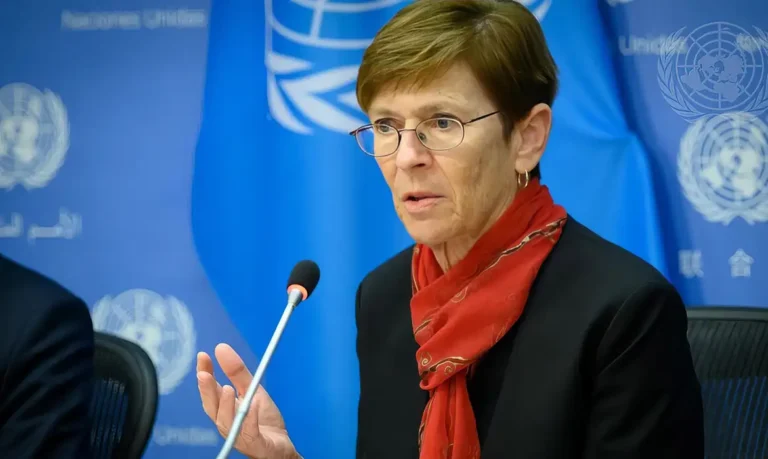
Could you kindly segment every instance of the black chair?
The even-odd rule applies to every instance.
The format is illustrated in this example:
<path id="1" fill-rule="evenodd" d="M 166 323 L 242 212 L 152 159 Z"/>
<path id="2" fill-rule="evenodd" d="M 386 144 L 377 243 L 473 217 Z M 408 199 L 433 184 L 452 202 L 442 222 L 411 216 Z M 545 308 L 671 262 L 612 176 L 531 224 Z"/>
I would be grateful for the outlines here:
<path id="1" fill-rule="evenodd" d="M 95 366 L 96 378 L 93 398 L 90 411 L 93 424 L 91 435 L 91 442 L 95 459 L 139 459 L 144 452 L 152 431 L 156 417 L 158 401 L 158 383 L 156 370 L 148 354 L 139 345 L 116 336 L 95 331 Z"/>
<path id="2" fill-rule="evenodd" d="M 705 450 L 707 458 L 768 458 L 768 308 L 693 307 L 688 309 L 689 326 L 688 333 L 697 374 L 701 383 L 705 418 Z"/>

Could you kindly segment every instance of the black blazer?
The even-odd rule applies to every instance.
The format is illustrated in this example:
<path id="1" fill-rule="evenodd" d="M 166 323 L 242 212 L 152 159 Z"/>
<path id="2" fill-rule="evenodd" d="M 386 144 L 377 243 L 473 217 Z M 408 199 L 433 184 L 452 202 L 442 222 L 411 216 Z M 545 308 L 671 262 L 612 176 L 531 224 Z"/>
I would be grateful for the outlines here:
<path id="1" fill-rule="evenodd" d="M 558 243 L 539 272 L 522 317 L 501 341 L 481 360 L 468 384 L 482 448 L 481 459 L 703 459 L 703 412 L 701 390 L 694 369 L 686 334 L 688 318 L 680 296 L 659 272 L 639 258 L 605 240 L 570 218 Z M 357 459 L 418 459 L 417 432 L 428 395 L 420 388 L 415 354 L 417 349 L 410 314 L 412 248 L 407 249 L 372 271 L 361 283 L 357 293 L 356 321 L 361 390 L 359 403 Z"/>
<path id="2" fill-rule="evenodd" d="M 53 281 L 0 256 L 0 382 L 0 457 L 19 459 L 82 459 L 90 456 L 90 438 L 89 405 L 93 388 L 94 374 L 93 366 L 94 334 L 89 311 L 85 304 Z"/>

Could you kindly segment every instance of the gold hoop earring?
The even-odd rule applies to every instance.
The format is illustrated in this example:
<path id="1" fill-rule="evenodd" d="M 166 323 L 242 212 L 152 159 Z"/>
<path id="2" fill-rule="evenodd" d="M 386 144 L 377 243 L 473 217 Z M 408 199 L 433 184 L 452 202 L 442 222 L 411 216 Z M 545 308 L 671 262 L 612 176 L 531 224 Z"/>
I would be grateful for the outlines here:
<path id="1" fill-rule="evenodd" d="M 527 187 L 530 181 L 530 176 L 528 171 L 525 171 L 524 178 L 525 176 L 525 182 L 523 185 L 521 182 L 521 177 L 523 177 L 523 174 L 518 174 L 517 179 L 518 188 L 523 188 Z"/>

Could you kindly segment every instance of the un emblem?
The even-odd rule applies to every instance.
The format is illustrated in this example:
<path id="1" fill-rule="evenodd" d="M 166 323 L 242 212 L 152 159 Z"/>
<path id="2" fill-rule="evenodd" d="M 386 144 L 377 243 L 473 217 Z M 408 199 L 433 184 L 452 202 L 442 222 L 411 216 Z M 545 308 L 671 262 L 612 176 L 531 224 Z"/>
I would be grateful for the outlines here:
<path id="1" fill-rule="evenodd" d="M 66 110 L 60 98 L 48 89 L 42 92 L 32 86 L 22 83 L 15 83 L 0 87 L 0 188 L 11 189 L 18 183 L 29 189 L 43 187 L 52 179 L 62 164 L 69 145 L 69 127 Z"/>
<path id="2" fill-rule="evenodd" d="M 759 114 L 768 109 L 768 47 L 754 45 L 768 42 L 768 35 L 756 26 L 754 36 L 739 26 L 725 22 L 714 22 L 698 27 L 686 36 L 682 36 L 685 27 L 669 36 L 662 46 L 657 67 L 658 73 L 657 79 L 663 96 L 672 109 L 686 120 L 690 121 L 703 115 L 732 112 Z M 680 52 L 682 43 L 686 43 L 686 52 Z"/>
<path id="3" fill-rule="evenodd" d="M 355 85 L 361 55 L 375 34 L 406 0 L 332 1 L 311 0 L 307 1 L 265 0 L 266 21 L 266 56 L 268 104 L 272 118 L 285 128 L 299 134 L 310 134 L 314 131 L 310 123 L 333 132 L 346 133 L 365 122 L 356 100 Z"/>
<path id="4" fill-rule="evenodd" d="M 281 126 L 295 133 L 307 135 L 313 133 L 313 126 L 344 134 L 367 122 L 356 101 L 355 86 L 360 60 L 363 52 L 379 29 L 409 0 L 371 0 L 365 1 L 345 0 L 265 0 L 267 95 L 270 115 Z M 529 8 L 540 21 L 550 8 L 553 0 L 516 0 Z"/>
<path id="5" fill-rule="evenodd" d="M 728 225 L 733 219 L 740 217 L 750 224 L 768 221 L 768 126 L 754 115 L 743 113 L 726 113 L 701 118 L 689 127 L 682 139 L 678 159 L 678 175 L 684 194 L 694 207 L 699 212 L 709 221 Z"/>
<path id="6" fill-rule="evenodd" d="M 159 392 L 164 395 L 171 393 L 181 382 L 191 369 L 196 349 L 196 336 L 193 319 L 186 306 L 177 299 L 171 296 L 163 297 L 155 292 L 143 289 L 133 289 L 122 293 L 113 298 L 107 295 L 97 302 L 93 310 L 92 319 L 96 330 L 116 335 L 139 344 L 149 355 L 157 369 L 159 382 Z"/>

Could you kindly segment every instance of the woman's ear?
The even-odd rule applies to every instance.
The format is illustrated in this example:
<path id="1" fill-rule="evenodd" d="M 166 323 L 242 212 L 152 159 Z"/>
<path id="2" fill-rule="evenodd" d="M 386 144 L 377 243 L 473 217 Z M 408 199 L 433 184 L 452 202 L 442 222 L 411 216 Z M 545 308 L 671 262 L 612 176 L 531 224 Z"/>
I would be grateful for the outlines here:
<path id="1" fill-rule="evenodd" d="M 526 118 L 519 122 L 516 127 L 520 140 L 520 146 L 517 152 L 517 157 L 515 165 L 517 171 L 521 174 L 534 169 L 539 163 L 547 145 L 552 123 L 552 112 L 550 107 L 546 104 L 540 103 L 533 107 Z"/>

